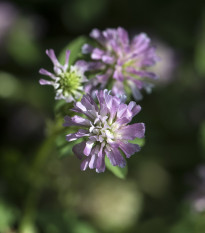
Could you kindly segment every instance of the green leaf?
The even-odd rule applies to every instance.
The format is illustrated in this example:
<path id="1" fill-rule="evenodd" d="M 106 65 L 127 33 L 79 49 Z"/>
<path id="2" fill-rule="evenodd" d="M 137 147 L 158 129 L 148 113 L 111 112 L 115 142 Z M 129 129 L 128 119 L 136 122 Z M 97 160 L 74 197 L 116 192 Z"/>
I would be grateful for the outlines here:
<path id="1" fill-rule="evenodd" d="M 66 139 L 66 136 L 67 134 L 77 132 L 77 129 L 74 127 L 68 127 L 70 128 L 65 128 L 62 133 L 57 136 L 56 140 L 56 144 L 59 155 L 59 158 L 61 158 L 73 155 L 73 153 L 72 149 L 74 145 L 79 143 L 82 142 L 83 139 L 78 139 L 77 142 L 75 141 L 68 142 Z"/>
<path id="2" fill-rule="evenodd" d="M 119 166 L 114 166 L 112 165 L 106 155 L 105 159 L 105 163 L 108 170 L 109 169 L 113 174 L 119 178 L 124 179 L 125 179 L 128 171 L 128 169 L 126 165 L 124 168 L 117 167 Z"/>
<path id="3" fill-rule="evenodd" d="M 65 60 L 65 56 L 66 50 L 70 50 L 71 51 L 69 59 L 69 65 L 75 64 L 74 63 L 75 61 L 82 56 L 81 49 L 84 44 L 88 42 L 88 40 L 85 36 L 81 36 L 76 39 L 70 42 L 62 51 L 59 56 L 59 60 L 61 64 L 64 64 Z"/>
<path id="4" fill-rule="evenodd" d="M 132 140 L 128 140 L 130 143 L 137 144 L 141 147 L 143 147 L 145 144 L 145 138 L 135 138 L 135 139 L 131 141 Z"/>
<path id="5" fill-rule="evenodd" d="M 73 155 L 72 149 L 74 145 L 74 143 L 69 143 L 68 141 L 67 145 L 62 146 L 59 150 L 59 157 L 61 158 Z"/>

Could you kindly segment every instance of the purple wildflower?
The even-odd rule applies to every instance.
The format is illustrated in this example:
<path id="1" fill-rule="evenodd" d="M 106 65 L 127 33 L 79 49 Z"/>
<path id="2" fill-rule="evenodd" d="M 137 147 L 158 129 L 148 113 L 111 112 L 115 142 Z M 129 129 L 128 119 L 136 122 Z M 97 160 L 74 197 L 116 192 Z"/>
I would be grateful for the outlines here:
<path id="1" fill-rule="evenodd" d="M 75 117 L 66 116 L 64 126 L 78 126 L 81 128 L 78 132 L 66 135 L 66 141 L 73 141 L 82 138 L 86 138 L 81 143 L 77 144 L 73 147 L 73 152 L 81 160 L 84 154 L 86 157 L 81 164 L 81 170 L 86 170 L 88 166 L 91 169 L 96 169 L 96 172 L 104 172 L 105 168 L 105 155 L 107 156 L 113 166 L 123 167 L 127 164 L 121 153 L 121 150 L 127 158 L 140 150 L 139 145 L 130 143 L 129 140 L 133 140 L 136 138 L 144 138 L 145 126 L 143 123 L 136 123 L 128 126 L 134 116 L 139 113 L 142 108 L 133 101 L 127 105 L 123 103 L 123 99 L 109 94 L 108 90 L 95 92 L 99 103 L 99 107 L 95 102 L 93 98 L 89 95 L 84 95 L 80 102 L 76 102 L 74 105 L 73 111 L 83 114 L 88 118 L 86 119 L 76 115 Z"/>
<path id="2" fill-rule="evenodd" d="M 44 69 L 40 69 L 39 73 L 43 75 L 49 76 L 52 80 L 53 81 L 50 81 L 42 79 L 39 81 L 41 85 L 52 85 L 56 91 L 56 94 L 55 99 L 63 99 L 67 102 L 71 102 L 77 100 L 81 98 L 83 94 L 83 88 L 82 83 L 86 82 L 87 78 L 85 77 L 84 72 L 86 71 L 86 67 L 83 61 L 79 61 L 74 65 L 69 67 L 69 60 L 70 52 L 68 49 L 66 52 L 65 64 L 61 65 L 57 59 L 53 49 L 48 49 L 50 50 L 46 50 L 46 54 L 48 55 L 52 62 L 54 66 L 53 69 L 54 69 L 54 73 L 52 73 Z"/>
<path id="3" fill-rule="evenodd" d="M 90 54 L 92 59 L 99 62 L 99 61 L 105 66 L 100 70 L 101 74 L 97 75 L 95 78 L 90 81 L 86 87 L 86 92 L 90 92 L 90 90 L 98 88 L 104 89 L 107 86 L 109 81 L 113 81 L 113 86 L 112 90 L 113 94 L 121 94 L 125 93 L 125 88 L 129 90 L 130 89 L 135 99 L 138 100 L 142 98 L 140 90 L 144 89 L 148 92 L 151 92 L 152 83 L 149 81 L 157 78 L 156 74 L 152 72 L 145 70 L 147 68 L 154 65 L 159 59 L 155 52 L 155 48 L 151 45 L 150 40 L 145 33 L 138 34 L 130 41 L 126 30 L 120 27 L 116 29 L 108 29 L 104 31 L 101 31 L 97 29 L 93 29 L 90 35 L 93 39 L 97 40 L 99 44 L 99 48 L 95 48 L 90 45 L 86 44 L 83 46 L 82 51 L 85 54 Z"/>

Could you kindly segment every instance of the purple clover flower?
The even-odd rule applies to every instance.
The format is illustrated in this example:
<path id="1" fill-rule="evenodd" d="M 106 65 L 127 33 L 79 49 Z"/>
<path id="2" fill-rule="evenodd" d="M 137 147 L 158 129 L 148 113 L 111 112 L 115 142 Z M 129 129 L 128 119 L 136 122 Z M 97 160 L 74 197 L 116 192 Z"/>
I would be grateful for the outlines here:
<path id="1" fill-rule="evenodd" d="M 109 81 L 113 81 L 112 89 L 113 95 L 122 94 L 126 92 L 129 93 L 130 88 L 135 100 L 140 100 L 142 97 L 141 90 L 144 89 L 148 92 L 150 92 L 153 85 L 150 81 L 157 78 L 157 75 L 154 73 L 146 70 L 146 68 L 154 65 L 159 59 L 155 52 L 155 48 L 151 44 L 150 40 L 145 33 L 141 33 L 138 35 L 136 35 L 130 42 L 128 34 L 126 30 L 120 27 L 116 29 L 106 29 L 105 31 L 101 31 L 97 29 L 93 29 L 89 35 L 99 43 L 99 48 L 95 48 L 90 45 L 86 44 L 82 47 L 82 53 L 86 54 L 90 54 L 92 59 L 99 62 L 99 61 L 104 65 L 100 70 L 97 68 L 101 73 L 96 76 L 95 78 L 91 79 L 85 89 L 87 93 L 94 89 L 99 88 L 104 89 L 108 85 Z"/>
<path id="2" fill-rule="evenodd" d="M 93 98 L 88 94 L 83 96 L 80 102 L 74 103 L 73 111 L 83 114 L 87 117 L 87 119 L 77 115 L 73 116 L 75 117 L 66 116 L 64 126 L 78 126 L 81 128 L 75 133 L 69 134 L 65 137 L 67 141 L 73 141 L 81 138 L 85 139 L 73 147 L 74 154 L 80 159 L 82 159 L 84 154 L 86 157 L 81 164 L 81 170 L 86 170 L 89 166 L 90 170 L 96 168 L 96 172 L 104 172 L 105 168 L 105 156 L 107 156 L 113 166 L 123 167 L 127 164 L 121 153 L 122 151 L 127 158 L 140 150 L 139 145 L 130 143 L 129 140 L 133 140 L 136 138 L 143 138 L 145 133 L 145 125 L 142 123 L 129 124 L 134 116 L 138 114 L 141 109 L 142 108 L 133 101 L 132 101 L 127 105 L 123 103 L 125 99 L 124 97 L 120 98 L 109 94 L 108 90 L 96 91 L 96 96 L 99 103 L 99 107 L 95 102 Z"/>
<path id="3" fill-rule="evenodd" d="M 82 84 L 87 81 L 87 79 L 84 74 L 85 70 L 86 72 L 86 67 L 83 61 L 79 61 L 74 65 L 69 67 L 69 60 L 70 52 L 68 49 L 66 52 L 65 64 L 61 65 L 57 59 L 53 49 L 48 49 L 50 50 L 46 50 L 46 53 L 51 60 L 54 66 L 53 69 L 54 69 L 54 73 L 52 73 L 44 69 L 40 69 L 39 73 L 43 75 L 49 76 L 52 80 L 50 81 L 43 79 L 39 81 L 41 85 L 52 85 L 56 91 L 56 94 L 55 99 L 64 99 L 67 103 L 77 100 L 79 100 L 82 96 L 84 92 Z"/>

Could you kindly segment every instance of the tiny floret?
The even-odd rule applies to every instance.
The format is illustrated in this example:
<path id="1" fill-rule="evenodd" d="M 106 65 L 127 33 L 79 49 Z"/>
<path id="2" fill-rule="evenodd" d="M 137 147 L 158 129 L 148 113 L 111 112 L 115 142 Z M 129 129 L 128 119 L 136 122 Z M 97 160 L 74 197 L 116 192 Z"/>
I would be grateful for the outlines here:
<path id="1" fill-rule="evenodd" d="M 151 45 L 151 42 L 149 38 L 145 33 L 141 33 L 130 40 L 128 34 L 126 30 L 120 27 L 116 29 L 108 29 L 101 31 L 97 29 L 93 29 L 90 36 L 98 42 L 99 47 L 95 48 L 88 44 L 85 44 L 82 48 L 82 53 L 86 54 L 90 54 L 92 60 L 98 62 L 98 67 L 94 68 L 98 73 L 95 78 L 91 79 L 86 86 L 86 92 L 88 93 L 92 90 L 98 89 L 99 88 L 103 89 L 111 84 L 113 94 L 126 93 L 128 96 L 131 92 L 136 101 L 142 98 L 141 90 L 144 89 L 148 92 L 150 92 L 153 85 L 151 81 L 152 79 L 156 79 L 157 75 L 154 73 L 149 71 L 148 68 L 154 65 L 159 59 L 155 51 L 155 47 Z M 99 62 L 101 62 L 101 67 L 99 70 Z"/>
<path id="2" fill-rule="evenodd" d="M 98 105 L 89 94 L 83 96 L 81 101 L 74 103 L 73 111 L 85 115 L 87 118 L 76 115 L 72 117 L 66 115 L 64 126 L 70 127 L 71 126 L 76 126 L 80 129 L 75 133 L 69 134 L 65 137 L 67 141 L 74 141 L 83 137 L 84 140 L 73 147 L 74 154 L 80 159 L 85 157 L 81 165 L 81 170 L 85 170 L 89 167 L 91 169 L 96 169 L 96 172 L 105 172 L 105 156 L 107 156 L 113 166 L 125 167 L 126 161 L 124 157 L 128 158 L 132 155 L 140 150 L 140 146 L 129 142 L 137 138 L 143 138 L 145 133 L 145 127 L 144 123 L 137 123 L 129 125 L 133 117 L 138 114 L 141 109 L 142 108 L 133 101 L 131 101 L 128 105 L 124 103 L 125 98 L 123 97 L 112 96 L 107 90 L 101 90 L 96 92 L 96 96 L 99 104 Z"/>
<path id="3" fill-rule="evenodd" d="M 46 53 L 51 60 L 53 64 L 53 67 L 54 73 L 52 73 L 44 69 L 40 69 L 39 73 L 43 75 L 49 76 L 52 80 L 50 81 L 43 79 L 39 81 L 41 85 L 52 85 L 56 91 L 56 94 L 55 99 L 63 99 L 67 102 L 71 102 L 77 100 L 79 100 L 82 96 L 84 92 L 83 87 L 83 83 L 87 81 L 87 79 L 84 74 L 85 70 L 84 62 L 79 61 L 74 65 L 69 67 L 69 60 L 70 52 L 68 49 L 66 52 L 65 64 L 61 65 L 57 59 L 53 49 L 48 49 L 50 50 L 46 50 Z"/>

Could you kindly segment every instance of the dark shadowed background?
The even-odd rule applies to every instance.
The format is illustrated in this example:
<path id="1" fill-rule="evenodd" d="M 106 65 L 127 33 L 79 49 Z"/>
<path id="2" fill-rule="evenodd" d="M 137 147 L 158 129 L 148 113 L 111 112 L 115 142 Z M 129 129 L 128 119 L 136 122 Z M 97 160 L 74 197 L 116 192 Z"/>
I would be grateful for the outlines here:
<path id="1" fill-rule="evenodd" d="M 143 0 L 77 0 L 73 1 L 57 0 L 17 0 L 13 1 L 0 1 L 0 102 L 1 136 L 0 159 L 0 233 L 118 233 L 205 233 L 205 177 L 203 164 L 205 164 L 205 2 L 197 0 L 193 2 L 176 0 L 170 1 L 157 0 L 153 1 Z M 68 43 L 77 37 L 83 35 L 88 36 L 90 31 L 94 28 L 104 29 L 119 26 L 126 28 L 131 36 L 141 32 L 146 32 L 156 46 L 161 61 L 155 69 L 161 75 L 151 95 L 145 95 L 141 102 L 142 110 L 136 121 L 146 123 L 146 143 L 140 152 L 129 159 L 128 164 L 129 170 L 127 179 L 121 180 L 108 171 L 102 174 L 97 174 L 93 171 L 80 172 L 80 162 L 73 156 L 60 156 L 51 138 L 42 144 L 52 127 L 54 120 L 54 88 L 40 86 L 38 82 L 41 76 L 37 71 L 42 67 L 52 69 L 51 63 L 45 53 L 46 49 L 53 48 L 58 55 Z M 49 151 L 50 144 L 53 149 Z"/>

